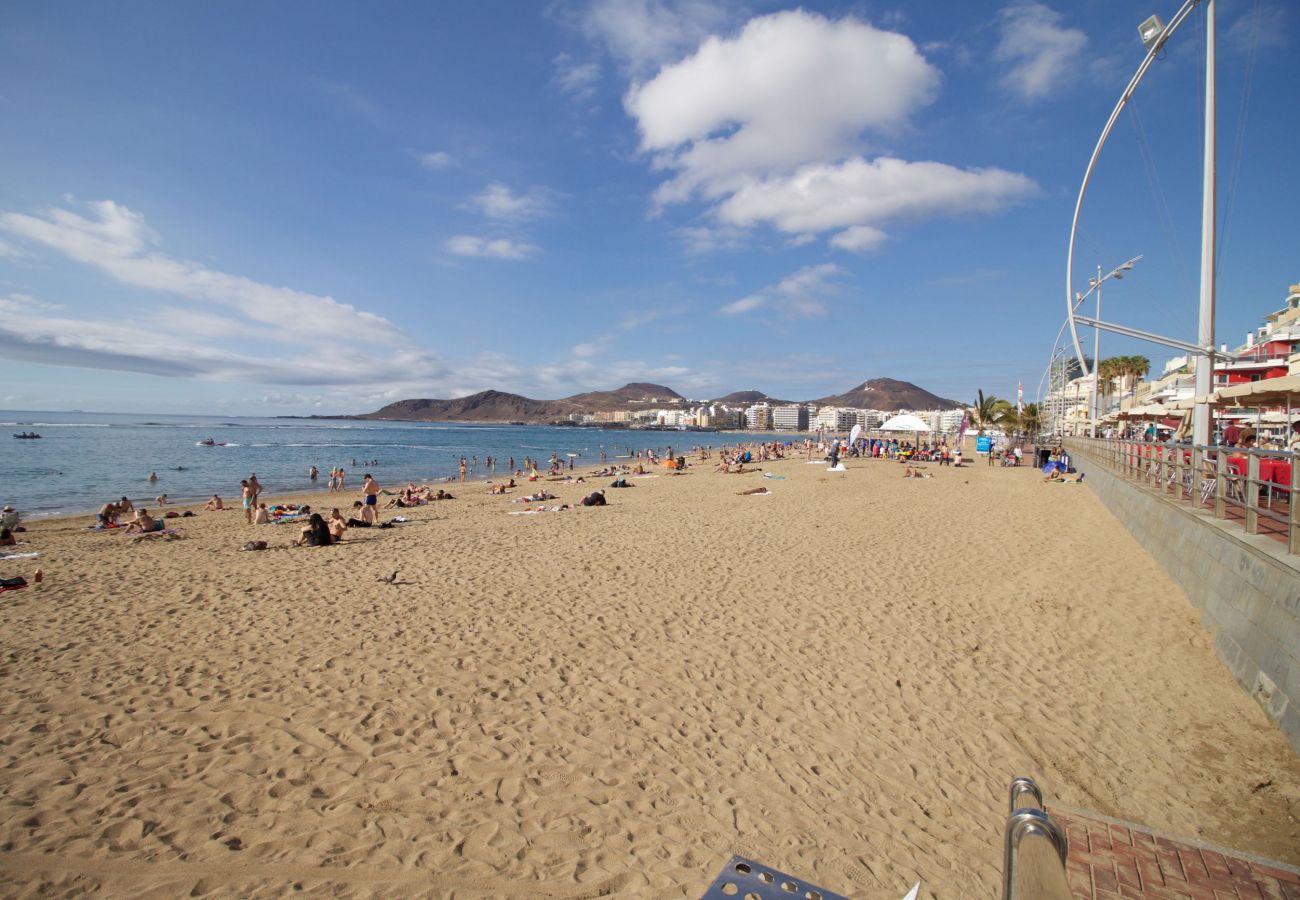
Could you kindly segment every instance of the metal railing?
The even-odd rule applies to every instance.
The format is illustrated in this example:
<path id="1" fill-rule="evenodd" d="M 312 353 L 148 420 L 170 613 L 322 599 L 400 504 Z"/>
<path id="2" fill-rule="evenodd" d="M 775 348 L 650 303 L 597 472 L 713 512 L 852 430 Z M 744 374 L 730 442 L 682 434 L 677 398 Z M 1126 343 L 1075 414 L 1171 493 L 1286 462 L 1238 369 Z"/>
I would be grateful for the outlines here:
<path id="1" fill-rule="evenodd" d="M 1005 832 L 1003 883 L 1003 900 L 1070 900 L 1071 895 L 1066 869 L 1068 846 L 1066 834 L 1044 811 L 1042 793 L 1032 779 L 1019 777 L 1012 781 L 1010 789 L 1010 812 Z"/>
<path id="2" fill-rule="evenodd" d="M 1284 451 L 1096 438 L 1069 438 L 1065 445 L 1070 451 L 1106 466 L 1111 472 L 1131 482 L 1141 484 L 1171 500 L 1212 512 L 1215 518 L 1239 521 L 1247 534 L 1272 534 L 1283 538 L 1288 553 L 1300 556 L 1300 458 L 1300 454 Z"/>

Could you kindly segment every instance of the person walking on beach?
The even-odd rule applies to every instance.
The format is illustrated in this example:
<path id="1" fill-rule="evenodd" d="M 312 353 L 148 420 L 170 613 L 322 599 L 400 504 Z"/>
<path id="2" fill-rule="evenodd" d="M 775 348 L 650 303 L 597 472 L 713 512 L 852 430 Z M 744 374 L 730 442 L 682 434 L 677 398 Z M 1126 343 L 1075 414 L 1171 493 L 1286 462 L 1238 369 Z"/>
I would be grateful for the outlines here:
<path id="1" fill-rule="evenodd" d="M 362 518 L 374 525 L 377 520 L 377 505 L 380 488 L 370 473 L 365 473 L 363 477 L 363 497 L 364 507 L 362 513 Z"/>
<path id="2" fill-rule="evenodd" d="M 459 478 L 461 482 L 465 482 L 467 474 L 467 462 L 466 458 L 462 456 L 459 461 Z"/>
<path id="3" fill-rule="evenodd" d="M 245 513 L 246 523 L 251 525 L 253 522 L 253 499 L 252 490 L 247 479 L 240 481 L 241 487 L 241 502 Z"/>
<path id="4" fill-rule="evenodd" d="M 341 493 L 345 488 L 345 483 L 346 477 L 344 468 L 340 466 L 337 471 L 337 490 Z"/>

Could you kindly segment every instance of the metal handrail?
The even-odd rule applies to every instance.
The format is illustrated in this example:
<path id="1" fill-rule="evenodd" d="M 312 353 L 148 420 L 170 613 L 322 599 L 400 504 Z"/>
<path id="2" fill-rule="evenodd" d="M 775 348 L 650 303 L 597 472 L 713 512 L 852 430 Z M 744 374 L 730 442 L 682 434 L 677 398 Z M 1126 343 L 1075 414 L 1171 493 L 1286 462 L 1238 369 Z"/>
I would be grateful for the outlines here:
<path id="1" fill-rule="evenodd" d="M 1104 465 L 1127 480 L 1146 484 L 1176 501 L 1189 503 L 1195 509 L 1209 508 L 1216 519 L 1228 519 L 1230 510 L 1240 510 L 1242 526 L 1247 534 L 1260 534 L 1262 523 L 1273 523 L 1272 531 L 1284 533 L 1288 553 L 1300 556 L 1300 453 L 1278 450 L 1121 439 L 1080 437 L 1067 439 L 1077 452 Z M 1278 481 L 1276 462 L 1290 463 L 1290 480 Z M 1280 493 L 1287 501 L 1287 510 L 1282 512 L 1273 503 Z M 1229 464 L 1229 459 L 1244 459 L 1245 465 Z"/>
<path id="2" fill-rule="evenodd" d="M 1065 833 L 1043 809 L 1042 793 L 1032 779 L 1019 777 L 1012 781 L 1010 792 L 1010 813 L 1005 832 L 1004 847 L 1004 861 L 1003 900 L 1070 900 L 1071 895 L 1066 870 L 1068 841 Z M 1035 806 L 1019 806 L 1027 795 Z"/>

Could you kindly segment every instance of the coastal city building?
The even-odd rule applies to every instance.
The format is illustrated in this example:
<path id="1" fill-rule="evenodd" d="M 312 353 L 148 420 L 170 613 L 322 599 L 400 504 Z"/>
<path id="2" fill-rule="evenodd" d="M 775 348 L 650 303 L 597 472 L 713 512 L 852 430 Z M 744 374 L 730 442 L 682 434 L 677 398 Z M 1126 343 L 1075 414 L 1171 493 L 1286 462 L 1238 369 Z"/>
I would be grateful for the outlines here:
<path id="1" fill-rule="evenodd" d="M 776 407 L 772 411 L 772 428 L 783 431 L 807 431 L 809 427 L 809 412 L 806 406 L 799 404 L 792 404 Z"/>

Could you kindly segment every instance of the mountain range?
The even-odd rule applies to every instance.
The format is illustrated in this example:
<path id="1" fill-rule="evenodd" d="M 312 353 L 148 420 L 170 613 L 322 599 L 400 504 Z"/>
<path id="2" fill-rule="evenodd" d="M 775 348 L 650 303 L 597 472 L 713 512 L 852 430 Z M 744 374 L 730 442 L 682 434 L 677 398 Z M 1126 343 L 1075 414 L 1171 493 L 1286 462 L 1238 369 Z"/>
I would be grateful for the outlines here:
<path id="1" fill-rule="evenodd" d="M 663 385 L 635 382 L 614 390 L 582 393 L 556 400 L 538 400 L 499 391 L 490 390 L 455 399 L 410 399 L 393 402 L 374 412 L 349 418 L 409 421 L 446 421 L 543 423 L 566 419 L 573 413 L 591 413 L 679 406 L 684 407 L 689 403 L 682 395 Z M 921 410 L 958 408 L 965 404 L 939 397 L 911 383 L 887 378 L 869 379 L 844 393 L 802 402 L 820 406 L 827 405 L 886 410 L 906 409 Z M 721 403 L 730 406 L 745 406 L 765 402 L 775 405 L 784 405 L 794 401 L 778 400 L 756 390 L 735 392 L 703 402 Z"/>

